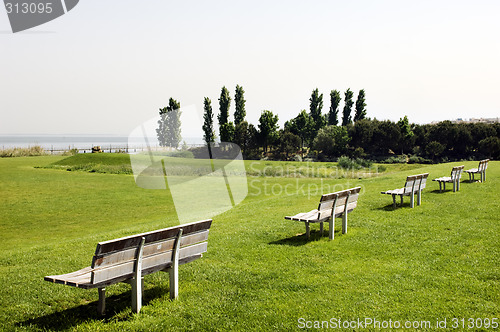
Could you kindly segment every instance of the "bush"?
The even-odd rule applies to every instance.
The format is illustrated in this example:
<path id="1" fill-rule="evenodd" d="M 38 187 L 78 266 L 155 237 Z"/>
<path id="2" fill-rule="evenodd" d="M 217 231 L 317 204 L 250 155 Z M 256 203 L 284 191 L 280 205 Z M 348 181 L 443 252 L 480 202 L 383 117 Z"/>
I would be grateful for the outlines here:
<path id="1" fill-rule="evenodd" d="M 432 160 L 428 159 L 418 156 L 412 156 L 408 158 L 408 164 L 431 164 L 433 163 Z"/>
<path id="2" fill-rule="evenodd" d="M 494 159 L 499 159 L 500 157 L 500 139 L 497 137 L 491 136 L 489 137 L 484 139 L 479 142 L 479 151 L 485 156 Z"/>
<path id="3" fill-rule="evenodd" d="M 370 160 L 361 158 L 356 158 L 356 163 L 361 166 L 365 168 L 370 168 L 373 164 L 374 163 Z"/>
<path id="4" fill-rule="evenodd" d="M 167 153 L 168 158 L 169 157 L 186 158 L 190 158 L 190 159 L 194 158 L 194 154 L 190 151 L 182 150 L 180 151 L 174 151 Z"/>
<path id="5" fill-rule="evenodd" d="M 372 166 L 372 161 L 359 158 L 353 159 L 350 158 L 346 156 L 343 156 L 339 158 L 337 162 L 339 167 L 345 169 L 353 169 L 357 170 L 363 168 L 368 168 Z"/>
<path id="6" fill-rule="evenodd" d="M 41 146 L 32 146 L 34 147 L 24 148 L 16 148 L 0 150 L 0 157 L 14 157 L 33 156 L 39 156 L 44 155 L 46 154 L 44 150 Z"/>
<path id="7" fill-rule="evenodd" d="M 406 163 L 408 159 L 406 155 L 402 154 L 404 155 L 397 156 L 393 156 L 381 161 L 381 163 L 391 164 L 402 163 Z"/>
<path id="8" fill-rule="evenodd" d="M 73 156 L 79 153 L 78 149 L 74 148 L 63 152 L 62 156 Z"/>

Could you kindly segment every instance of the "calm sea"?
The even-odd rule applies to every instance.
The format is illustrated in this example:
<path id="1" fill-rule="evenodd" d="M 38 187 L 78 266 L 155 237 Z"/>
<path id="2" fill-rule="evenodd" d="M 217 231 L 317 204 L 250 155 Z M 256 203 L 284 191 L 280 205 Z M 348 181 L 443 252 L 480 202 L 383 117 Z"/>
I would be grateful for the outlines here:
<path id="1" fill-rule="evenodd" d="M 99 146 L 106 152 L 113 152 L 117 150 L 129 150 L 145 148 L 141 140 L 134 141 L 134 140 L 129 141 L 129 138 L 124 136 L 83 136 L 61 135 L 40 135 L 36 136 L 20 135 L 4 135 L 0 137 L 0 149 L 6 149 L 18 147 L 25 148 L 39 145 L 47 151 L 55 150 L 54 151 L 62 150 L 77 149 L 81 152 L 85 151 L 89 152 L 93 146 Z M 186 144 L 193 145 L 201 144 L 200 139 L 194 138 L 185 138 Z"/>

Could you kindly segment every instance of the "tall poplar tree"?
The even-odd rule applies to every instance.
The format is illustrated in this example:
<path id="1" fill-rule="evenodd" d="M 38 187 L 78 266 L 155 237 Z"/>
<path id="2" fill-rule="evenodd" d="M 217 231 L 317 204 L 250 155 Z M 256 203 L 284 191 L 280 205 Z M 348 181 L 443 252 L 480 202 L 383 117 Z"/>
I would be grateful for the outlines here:
<path id="1" fill-rule="evenodd" d="M 211 100 L 207 97 L 205 97 L 204 100 L 204 122 L 202 127 L 204 134 L 204 141 L 206 142 L 210 150 L 210 146 L 215 140 L 215 133 L 213 127 L 213 113 L 211 104 Z"/>
<path id="2" fill-rule="evenodd" d="M 219 100 L 219 113 L 218 117 L 219 127 L 219 131 L 221 142 L 230 142 L 233 140 L 234 132 L 234 125 L 229 120 L 229 111 L 231 100 L 229 92 L 227 88 L 224 85 L 221 90 L 221 94 Z"/>
<path id="3" fill-rule="evenodd" d="M 316 131 L 318 130 L 325 125 L 324 117 L 323 117 L 321 113 L 323 105 L 323 94 L 319 95 L 319 91 L 317 88 L 312 92 L 310 100 L 309 98 L 310 104 L 310 115 L 312 119 L 314 122 L 314 127 Z"/>
<path id="4" fill-rule="evenodd" d="M 352 107 L 354 103 L 352 100 L 353 96 L 353 92 L 348 88 L 345 93 L 345 98 L 344 96 L 345 104 L 343 110 L 342 126 L 345 126 L 351 123 L 351 117 Z"/>
<path id="5" fill-rule="evenodd" d="M 358 95 L 355 107 L 355 111 L 354 122 L 356 122 L 362 119 L 366 118 L 366 112 L 365 105 L 366 107 L 365 98 L 365 92 L 363 88 L 362 90 L 360 90 Z"/>
<path id="6" fill-rule="evenodd" d="M 242 86 L 237 85 L 236 87 L 235 96 L 235 103 L 234 122 L 235 126 L 236 126 L 245 120 L 246 113 L 245 106 L 244 91 Z"/>
<path id="7" fill-rule="evenodd" d="M 340 92 L 337 90 L 332 90 L 330 94 L 330 98 L 331 104 L 328 116 L 328 125 L 338 125 L 338 117 L 339 107 L 341 99 Z"/>

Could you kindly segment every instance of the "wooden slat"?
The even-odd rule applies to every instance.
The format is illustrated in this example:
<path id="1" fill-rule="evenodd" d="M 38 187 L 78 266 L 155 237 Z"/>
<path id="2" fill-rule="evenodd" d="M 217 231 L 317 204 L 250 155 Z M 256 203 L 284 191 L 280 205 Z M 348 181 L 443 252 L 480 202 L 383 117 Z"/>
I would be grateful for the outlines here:
<path id="1" fill-rule="evenodd" d="M 324 210 L 319 213 L 319 220 L 324 220 L 329 218 L 332 214 L 331 209 L 329 210 Z M 343 213 L 345 208 L 345 205 L 341 206 L 337 206 L 335 210 L 335 216 L 336 218 L 342 216 Z M 353 209 L 357 207 L 357 201 L 348 204 L 348 209 L 347 207 L 348 212 L 352 211 Z"/>
<path id="2" fill-rule="evenodd" d="M 335 201 L 335 199 L 331 199 L 333 200 L 328 200 L 320 202 L 318 208 L 319 211 L 327 210 L 332 208 Z"/>
<path id="3" fill-rule="evenodd" d="M 136 261 L 132 260 L 122 264 L 114 265 L 105 268 L 93 269 L 92 274 L 91 283 L 96 284 L 108 280 L 121 277 L 132 276 L 135 262 Z M 172 251 L 169 251 L 147 257 L 143 257 L 142 266 L 143 269 L 156 268 L 154 267 L 164 265 L 171 263 Z M 190 256 L 202 254 L 207 251 L 207 241 L 194 245 L 181 248 L 179 252 L 179 258 L 186 258 Z"/>
<path id="4" fill-rule="evenodd" d="M 453 182 L 452 178 L 450 177 L 443 177 L 439 178 L 433 179 L 433 181 L 442 182 Z"/>
<path id="5" fill-rule="evenodd" d="M 389 190 L 384 192 L 380 192 L 383 194 L 398 195 L 402 195 L 404 192 L 404 188 L 400 188 L 400 189 Z"/>
<path id="6" fill-rule="evenodd" d="M 336 196 L 346 196 L 349 192 L 351 195 L 358 194 L 360 193 L 361 187 L 357 187 L 353 188 L 337 192 L 323 195 L 320 200 L 320 202 L 328 201 L 330 200 L 334 200 Z"/>
<path id="7" fill-rule="evenodd" d="M 90 266 L 85 268 L 71 273 L 60 275 L 48 276 L 44 277 L 44 280 L 47 281 L 56 283 L 65 284 L 70 280 L 76 279 L 82 276 L 88 275 L 90 282 L 90 274 L 91 270 Z"/>
<path id="8" fill-rule="evenodd" d="M 95 256 L 99 256 L 103 254 L 130 248 L 136 248 L 139 244 L 143 236 L 146 244 L 156 242 L 174 237 L 180 228 L 182 228 L 185 235 L 203 230 L 209 229 L 211 225 L 212 220 L 205 220 L 192 223 L 163 229 L 145 233 L 130 236 L 108 241 L 100 242 L 97 246 Z"/>
<path id="9" fill-rule="evenodd" d="M 91 268 L 87 267 L 78 271 L 62 275 L 48 276 L 44 277 L 44 280 L 60 284 L 69 285 L 69 286 L 78 287 L 81 285 L 89 284 L 91 279 Z"/>
<path id="10" fill-rule="evenodd" d="M 327 209 L 332 209 L 333 203 L 337 198 L 337 206 L 345 204 L 345 198 L 350 192 L 349 203 L 357 200 L 359 195 L 360 187 L 355 188 L 346 190 L 336 193 L 327 194 L 322 196 L 320 202 L 318 209 L 321 211 Z"/>
<path id="11" fill-rule="evenodd" d="M 104 267 L 136 259 L 135 258 L 136 252 L 136 248 L 132 248 L 99 256 L 94 256 L 91 267 L 93 268 Z M 173 238 L 148 244 L 144 246 L 143 253 L 143 257 L 147 257 L 156 254 L 168 251 L 172 249 L 175 241 L 175 237 Z M 209 230 L 205 230 L 203 231 L 189 234 L 181 238 L 181 247 L 182 247 L 204 241 L 208 239 Z"/>
<path id="12" fill-rule="evenodd" d="M 426 186 L 426 182 L 429 174 L 427 173 L 425 174 L 423 174 L 422 177 L 420 185 L 420 188 L 421 190 L 425 188 Z"/>
<path id="13" fill-rule="evenodd" d="M 309 220 L 316 220 L 318 215 L 318 210 L 314 210 L 304 213 L 300 213 L 293 216 L 286 216 L 285 219 L 292 220 L 298 220 L 302 221 Z"/>

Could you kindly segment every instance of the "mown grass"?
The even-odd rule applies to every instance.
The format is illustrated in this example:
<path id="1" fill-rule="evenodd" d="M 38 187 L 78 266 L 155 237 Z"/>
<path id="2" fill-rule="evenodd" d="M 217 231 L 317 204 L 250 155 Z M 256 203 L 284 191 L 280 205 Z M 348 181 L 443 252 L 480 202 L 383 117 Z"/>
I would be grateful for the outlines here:
<path id="1" fill-rule="evenodd" d="M 139 315 L 130 312 L 130 286 L 122 284 L 109 287 L 108 313 L 103 319 L 96 314 L 97 292 L 43 282 L 43 276 L 74 271 L 89 265 L 96 242 L 177 224 L 175 211 L 168 191 L 138 189 L 131 175 L 70 172 L 35 167 L 59 162 L 62 157 L 0 159 L 0 190 L 3 202 L 0 214 L 2 237 L 0 244 L 0 330 L 146 331 L 181 330 L 209 331 L 242 330 L 297 330 L 300 317 L 310 321 L 332 319 L 353 320 L 371 317 L 380 320 L 425 320 L 433 323 L 446 318 L 498 318 L 500 314 L 500 257 L 498 188 L 500 184 L 500 162 L 490 162 L 485 183 L 462 183 L 460 191 L 439 193 L 438 184 L 430 182 L 423 195 L 423 204 L 411 210 L 407 198 L 402 208 L 393 209 L 390 196 L 381 195 L 380 191 L 402 187 L 406 175 L 430 172 L 430 179 L 448 174 L 457 163 L 427 166 L 415 165 L 398 165 L 377 177 L 293 177 L 250 173 L 248 197 L 233 209 L 215 217 L 209 238 L 209 250 L 201 259 L 180 268 L 180 296 L 173 302 L 168 297 L 168 276 L 158 273 L 145 278 L 145 305 Z M 335 240 L 329 242 L 326 232 L 322 238 L 314 225 L 311 240 L 305 240 L 303 224 L 284 220 L 283 216 L 315 209 L 321 190 L 348 188 L 358 185 L 362 187 L 358 208 L 350 215 L 348 234 L 342 235 L 337 220 Z M 259 162 L 252 167 L 262 170 L 267 166 L 286 167 L 286 163 Z M 466 168 L 476 167 L 478 162 L 466 162 Z"/>
<path id="2" fill-rule="evenodd" d="M 330 162 L 326 163 L 306 162 L 301 162 L 253 161 L 244 161 L 247 176 L 260 177 L 325 178 L 363 178 L 377 176 L 385 172 L 392 172 L 413 169 L 420 166 L 413 164 L 396 164 L 386 165 L 374 164 L 369 167 L 362 167 L 356 164 L 356 167 L 346 167 L 338 163 Z M 97 153 L 99 154 L 79 154 L 58 160 L 42 167 L 44 168 L 55 169 L 70 171 L 82 171 L 94 173 L 123 174 L 132 174 L 131 157 L 127 154 Z M 166 158 L 170 173 L 171 172 L 187 175 L 192 175 L 189 173 L 198 172 L 201 176 L 211 171 L 204 160 L 188 158 L 170 157 Z M 227 160 L 215 160 L 215 165 L 227 163 Z M 145 155 L 141 156 L 135 156 L 132 158 L 142 158 L 148 161 L 150 156 Z"/>

